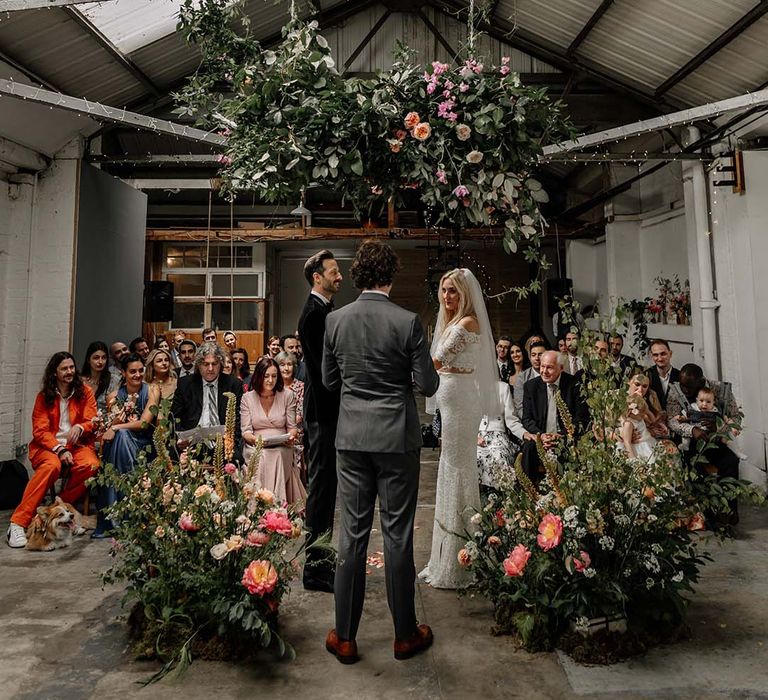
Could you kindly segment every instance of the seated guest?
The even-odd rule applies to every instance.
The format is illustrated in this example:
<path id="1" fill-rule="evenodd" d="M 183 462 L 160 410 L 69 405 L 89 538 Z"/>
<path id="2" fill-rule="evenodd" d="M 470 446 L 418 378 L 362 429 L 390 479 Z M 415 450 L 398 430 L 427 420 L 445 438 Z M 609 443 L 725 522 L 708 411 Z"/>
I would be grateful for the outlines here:
<path id="1" fill-rule="evenodd" d="M 540 437 L 545 450 L 554 448 L 564 439 L 566 432 L 556 402 L 556 395 L 559 393 L 571 416 L 575 430 L 574 439 L 578 438 L 588 425 L 589 417 L 586 405 L 580 394 L 580 388 L 576 379 L 563 371 L 563 359 L 561 354 L 555 351 L 547 351 L 542 356 L 540 366 L 540 376 L 527 382 L 524 391 L 522 423 L 526 431 Z M 522 466 L 528 476 L 536 483 L 542 476 L 540 469 L 541 463 L 534 441 L 525 441 L 522 448 L 523 457 Z"/>
<path id="2" fill-rule="evenodd" d="M 687 462 L 701 473 L 707 473 L 706 465 L 712 465 L 712 471 L 716 471 L 719 480 L 726 477 L 739 478 L 739 456 L 729 449 L 727 441 L 720 437 L 710 440 L 712 431 L 685 420 L 695 406 L 699 392 L 702 388 L 707 387 L 712 391 L 715 405 L 719 407 L 724 419 L 739 424 L 742 414 L 730 390 L 730 385 L 705 379 L 701 367 L 691 363 L 683 366 L 679 372 L 679 383 L 671 383 L 667 399 L 667 410 L 670 430 L 681 438 L 690 438 L 690 445 L 684 456 Z M 738 520 L 737 502 L 729 502 L 730 513 L 726 515 L 714 513 L 715 517 L 730 524 L 736 524 Z"/>
<path id="3" fill-rule="evenodd" d="M 205 328 L 202 332 L 202 343 L 218 343 L 217 338 L 216 330 L 212 328 Z"/>
<path id="4" fill-rule="evenodd" d="M 151 387 L 157 387 L 160 392 L 161 399 L 168 400 L 172 399 L 177 386 L 177 378 L 171 367 L 172 363 L 170 351 L 159 349 L 154 349 L 147 358 L 147 364 L 144 376 L 144 381 Z"/>
<path id="5" fill-rule="evenodd" d="M 626 376 L 632 367 L 636 364 L 632 358 L 622 353 L 624 342 L 624 337 L 617 333 L 609 336 L 610 353 L 611 363 L 614 368 L 619 370 L 621 376 Z"/>
<path id="6" fill-rule="evenodd" d="M 108 354 L 106 343 L 99 341 L 94 341 L 87 347 L 85 358 L 81 372 L 82 381 L 93 393 L 99 410 L 104 411 L 106 407 L 106 401 L 113 375 L 107 370 Z"/>
<path id="7" fill-rule="evenodd" d="M 109 371 L 111 375 L 111 382 L 108 392 L 116 391 L 122 381 L 121 366 L 121 360 L 131 352 L 128 348 L 122 341 L 114 341 L 110 347 L 110 358 Z"/>
<path id="8" fill-rule="evenodd" d="M 673 353 L 667 340 L 655 339 L 650 342 L 649 350 L 654 366 L 648 369 L 646 373 L 650 380 L 650 385 L 656 394 L 663 410 L 667 411 L 667 399 L 671 385 L 680 381 L 678 370 L 672 366 L 671 362 Z"/>
<path id="9" fill-rule="evenodd" d="M 667 426 L 667 414 L 662 408 L 657 395 L 650 387 L 650 381 L 640 368 L 636 368 L 634 372 L 627 382 L 629 395 L 643 398 L 647 405 L 649 413 L 649 418 L 650 422 L 647 422 L 647 426 L 651 434 L 654 438 L 669 438 L 669 430 Z"/>
<path id="10" fill-rule="evenodd" d="M 186 335 L 185 331 L 181 330 L 174 331 L 173 338 L 174 346 L 171 352 L 172 359 L 174 368 L 178 369 L 181 365 L 179 354 L 179 347 L 182 341 L 186 340 Z"/>
<path id="11" fill-rule="evenodd" d="M 232 331 L 226 331 L 223 335 L 223 339 L 226 350 L 230 352 L 234 351 L 237 347 L 237 338 L 236 334 Z"/>
<path id="12" fill-rule="evenodd" d="M 239 377 L 243 383 L 243 390 L 246 391 L 249 389 L 251 379 L 250 366 L 247 350 L 243 348 L 238 348 L 231 352 L 231 357 L 235 370 L 235 375 Z"/>
<path id="13" fill-rule="evenodd" d="M 522 345 L 516 342 L 512 342 L 510 349 L 509 356 L 511 367 L 510 375 L 507 380 L 510 387 L 514 388 L 517 378 L 521 375 L 523 371 L 531 367 L 528 356 Z"/>
<path id="14" fill-rule="evenodd" d="M 524 344 L 524 348 L 527 355 L 530 357 L 532 344 L 540 343 L 545 345 L 545 349 L 550 349 L 548 345 L 547 340 L 543 334 L 539 332 L 535 332 L 527 336 Z"/>
<path id="15" fill-rule="evenodd" d="M 563 358 L 564 362 L 564 371 L 572 376 L 576 374 L 579 370 L 583 369 L 583 362 L 579 354 L 579 341 L 580 337 L 577 331 L 571 330 L 566 333 L 565 338 L 566 351 Z"/>
<path id="16" fill-rule="evenodd" d="M 102 434 L 101 439 L 104 446 L 104 463 L 110 464 L 121 474 L 127 474 L 133 470 L 139 451 L 152 443 L 152 428 L 148 426 L 155 420 L 151 408 L 160 404 L 160 388 L 156 385 L 151 387 L 143 381 L 145 372 L 144 364 L 140 356 L 134 353 L 124 358 L 122 362 L 123 382 L 119 389 L 108 397 L 107 407 L 112 421 L 111 426 Z M 99 511 L 96 529 L 92 534 L 92 538 L 102 538 L 113 527 L 103 511 L 123 496 L 112 487 L 101 487 L 98 492 L 97 503 Z"/>
<path id="17" fill-rule="evenodd" d="M 558 351 L 563 355 L 567 354 L 568 348 L 566 339 L 565 335 L 557 336 L 557 343 Z"/>
<path id="18" fill-rule="evenodd" d="M 233 376 L 233 371 L 234 365 L 231 357 L 229 353 L 225 351 L 224 355 L 224 359 L 222 369 L 222 373 L 228 376 Z"/>
<path id="19" fill-rule="evenodd" d="M 278 502 L 286 501 L 290 503 L 304 500 L 307 494 L 301 482 L 299 469 L 295 468 L 293 447 L 298 434 L 296 418 L 296 397 L 292 391 L 284 389 L 282 377 L 275 359 L 265 356 L 257 360 L 251 383 L 251 390 L 243 396 L 241 407 L 241 426 L 244 446 L 244 461 L 248 461 L 259 438 L 266 438 L 285 435 L 285 441 L 275 447 L 263 447 L 259 462 L 259 476 L 261 485 L 274 493 Z"/>
<path id="20" fill-rule="evenodd" d="M 129 345 L 129 349 L 130 353 L 138 355 L 145 364 L 150 351 L 149 343 L 142 337 L 134 338 Z M 122 367 L 122 359 L 121 361 L 121 369 Z"/>
<path id="21" fill-rule="evenodd" d="M 512 473 L 515 458 L 520 450 L 519 442 L 536 438 L 526 431 L 515 412 L 509 383 L 499 380 L 497 387 L 504 415 L 492 417 L 484 416 L 479 426 L 477 458 L 481 489 L 499 489 L 499 479 L 504 472 Z M 515 437 L 515 442 L 510 438 L 510 434 Z"/>
<path id="22" fill-rule="evenodd" d="M 153 349 L 159 349 L 169 353 L 170 355 L 170 346 L 166 338 L 162 335 L 158 335 L 155 340 Z"/>
<path id="23" fill-rule="evenodd" d="M 194 374 L 194 363 L 197 350 L 197 346 L 195 342 L 191 340 L 186 339 L 181 341 L 178 352 L 179 356 L 180 365 L 177 371 L 178 378 L 190 376 Z"/>
<path id="24" fill-rule="evenodd" d="M 267 342 L 267 353 L 270 357 L 274 359 L 281 350 L 281 344 L 279 336 L 270 336 Z"/>
<path id="25" fill-rule="evenodd" d="M 300 361 L 299 356 L 300 343 L 295 334 L 292 334 L 281 337 L 281 342 L 282 352 L 293 353 L 296 357 L 297 363 L 294 369 L 294 376 L 297 380 L 304 381 L 306 377 L 304 364 Z"/>
<path id="26" fill-rule="evenodd" d="M 26 531 L 44 497 L 65 469 L 70 473 L 60 497 L 72 505 L 85 495 L 85 481 L 98 470 L 99 460 L 91 444 L 95 426 L 94 419 L 97 414 L 96 401 L 91 390 L 82 382 L 71 354 L 67 352 L 58 352 L 51 357 L 44 372 L 42 387 L 36 398 L 32 415 L 32 440 L 29 445 L 29 458 L 34 472 L 24 491 L 21 502 L 11 515 L 7 538 L 10 547 L 19 548 L 26 546 Z"/>
<path id="27" fill-rule="evenodd" d="M 657 442 L 648 429 L 648 425 L 655 421 L 655 416 L 649 409 L 648 404 L 643 397 L 631 394 L 628 398 L 627 413 L 622 417 L 621 434 L 621 439 L 623 447 L 630 459 L 636 459 L 650 463 L 655 459 L 655 450 Z"/>
<path id="28" fill-rule="evenodd" d="M 303 406 L 305 390 L 305 383 L 295 377 L 295 371 L 299 360 L 293 352 L 281 352 L 275 359 L 279 367 L 283 382 L 284 389 L 290 389 L 296 397 L 296 421 L 298 432 L 294 445 L 294 465 L 299 471 L 302 483 L 306 486 L 306 469 L 303 456 Z"/>
<path id="29" fill-rule="evenodd" d="M 509 378 L 512 373 L 512 364 L 510 358 L 510 350 L 512 343 L 512 339 L 508 336 L 500 336 L 496 344 L 496 358 L 500 379 L 505 382 L 509 382 Z"/>
<path id="30" fill-rule="evenodd" d="M 544 341 L 534 341 L 531 345 L 528 353 L 531 366 L 523 371 L 517 376 L 513 393 L 513 400 L 516 416 L 522 416 L 525 386 L 528 381 L 539 376 L 539 372 L 541 357 L 548 348 Z"/>
<path id="31" fill-rule="evenodd" d="M 211 427 L 225 425 L 228 399 L 223 395 L 229 392 L 234 394 L 236 398 L 235 445 L 233 461 L 242 460 L 240 425 L 240 401 L 243 391 L 241 381 L 234 377 L 225 375 L 221 372 L 224 361 L 224 350 L 213 342 L 206 342 L 199 347 L 194 358 L 195 373 L 179 380 L 174 397 L 171 411 L 178 430 L 186 431 L 199 427 Z M 187 445 L 179 444 L 183 448 Z"/>

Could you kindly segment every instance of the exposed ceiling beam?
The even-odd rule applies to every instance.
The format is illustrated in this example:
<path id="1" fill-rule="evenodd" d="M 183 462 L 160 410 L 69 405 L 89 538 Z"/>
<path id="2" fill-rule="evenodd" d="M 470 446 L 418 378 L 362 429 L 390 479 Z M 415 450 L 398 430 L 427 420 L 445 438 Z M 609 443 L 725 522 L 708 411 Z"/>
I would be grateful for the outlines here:
<path id="1" fill-rule="evenodd" d="M 639 102 L 649 106 L 660 112 L 669 111 L 674 107 L 653 95 L 608 74 L 579 58 L 566 56 L 564 52 L 548 44 L 546 40 L 528 32 L 524 34 L 516 27 L 501 19 L 496 19 L 492 25 L 487 22 L 480 22 L 478 28 L 492 38 L 502 43 L 517 49 L 535 58 L 567 72 L 577 69 L 617 92 L 630 96 Z M 467 11 L 467 4 L 459 0 L 432 0 L 432 5 L 445 14 L 454 18 Z"/>
<path id="2" fill-rule="evenodd" d="M 545 158 L 552 154 L 584 149 L 655 131 L 659 131 L 672 127 L 713 118 L 729 111 L 767 105 L 768 101 L 768 89 L 736 97 L 646 120 L 641 121 L 580 137 L 576 139 L 544 147 L 541 155 Z"/>
<path id="3" fill-rule="evenodd" d="M 86 17 L 75 7 L 64 7 L 63 11 L 77 24 L 89 34 L 107 53 L 111 59 L 127 71 L 156 97 L 160 97 L 162 93 L 152 81 L 135 63 L 116 47 L 109 38 L 105 35 Z"/>
<path id="4" fill-rule="evenodd" d="M 360 54 L 368 45 L 381 28 L 392 13 L 390 9 L 386 9 L 384 13 L 375 24 L 347 59 L 344 64 L 342 73 L 346 73 L 349 68 Z"/>
<path id="5" fill-rule="evenodd" d="M 78 4 L 101 2 L 111 2 L 115 0 L 0 0 L 0 12 L 6 12 L 45 8 L 60 7 Z"/>
<path id="6" fill-rule="evenodd" d="M 651 161 L 663 161 L 672 162 L 678 160 L 713 160 L 714 156 L 708 154 L 675 152 L 665 153 L 649 153 L 642 151 L 633 152 L 607 152 L 603 153 L 591 152 L 574 152 L 553 154 L 541 162 L 576 162 L 580 163 L 591 162 L 610 162 L 633 163 Z"/>
<path id="7" fill-rule="evenodd" d="M 49 164 L 49 160 L 41 154 L 27 147 L 5 138 L 0 137 L 0 161 L 10 164 L 18 168 L 37 172 L 46 169 Z"/>
<path id="8" fill-rule="evenodd" d="M 54 85 L 46 79 L 20 63 L 10 56 L 0 51 L 0 61 L 4 62 L 33 82 L 55 92 L 61 91 Z"/>
<path id="9" fill-rule="evenodd" d="M 614 2 L 614 0 L 602 0 L 601 4 L 597 8 L 582 28 L 566 50 L 566 55 L 571 56 L 575 54 L 579 47 Z"/>
<path id="10" fill-rule="evenodd" d="M 674 86 L 686 78 L 703 64 L 736 38 L 758 20 L 768 13 L 768 0 L 760 0 L 760 2 L 728 29 L 724 32 L 666 80 L 655 90 L 655 95 L 659 97 L 665 94 Z"/>
<path id="11" fill-rule="evenodd" d="M 419 7 L 417 14 L 437 40 L 447 52 L 452 61 L 454 60 L 457 54 L 456 52 L 428 16 Z"/>
<path id="12" fill-rule="evenodd" d="M 176 165 L 219 166 L 221 156 L 213 154 L 185 154 L 134 156 L 115 156 L 100 154 L 95 154 L 87 157 L 89 162 L 113 165 Z"/>
<path id="13" fill-rule="evenodd" d="M 180 138 L 216 145 L 225 145 L 228 141 L 218 134 L 129 111 L 125 109 L 120 109 L 83 99 L 0 78 L 0 94 L 19 99 L 79 114 L 97 121 L 128 125 L 140 129 L 174 136 Z"/>

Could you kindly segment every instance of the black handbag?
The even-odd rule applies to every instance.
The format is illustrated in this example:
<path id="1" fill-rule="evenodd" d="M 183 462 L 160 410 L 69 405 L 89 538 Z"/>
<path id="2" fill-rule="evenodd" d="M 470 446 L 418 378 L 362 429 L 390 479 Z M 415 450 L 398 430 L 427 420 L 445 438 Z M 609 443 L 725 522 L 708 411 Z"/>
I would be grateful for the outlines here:
<path id="1" fill-rule="evenodd" d="M 22 463 L 16 460 L 0 461 L 0 510 L 4 510 L 15 509 L 21 501 L 25 489 L 29 479 L 27 470 Z"/>

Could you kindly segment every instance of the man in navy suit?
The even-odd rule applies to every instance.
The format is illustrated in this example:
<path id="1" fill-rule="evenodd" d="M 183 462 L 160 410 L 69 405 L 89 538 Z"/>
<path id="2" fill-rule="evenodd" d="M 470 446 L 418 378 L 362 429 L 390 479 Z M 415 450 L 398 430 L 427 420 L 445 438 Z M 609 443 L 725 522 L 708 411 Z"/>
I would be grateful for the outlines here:
<path id="1" fill-rule="evenodd" d="M 332 251 L 322 250 L 310 257 L 305 263 L 304 273 L 311 290 L 298 323 L 298 330 L 306 368 L 304 406 L 304 424 L 308 482 L 305 523 L 310 533 L 307 543 L 306 563 L 303 576 L 303 584 L 306 589 L 333 593 L 334 565 L 325 556 L 311 547 L 317 538 L 333 529 L 337 486 L 335 441 L 339 407 L 339 389 L 329 390 L 322 385 L 323 342 L 327 315 L 333 310 L 333 298 L 340 288 L 342 276 Z"/>
<path id="2" fill-rule="evenodd" d="M 527 432 L 540 436 L 544 449 L 554 448 L 565 436 L 565 429 L 555 401 L 558 393 L 568 409 L 575 427 L 576 438 L 582 433 L 589 423 L 589 414 L 585 403 L 580 394 L 580 384 L 576 378 L 564 372 L 562 355 L 555 351 L 547 351 L 542 355 L 540 367 L 540 376 L 530 380 L 525 384 L 522 423 Z M 524 441 L 522 447 L 522 466 L 528 476 L 535 482 L 541 481 L 542 475 L 539 469 L 541 463 L 535 441 Z"/>

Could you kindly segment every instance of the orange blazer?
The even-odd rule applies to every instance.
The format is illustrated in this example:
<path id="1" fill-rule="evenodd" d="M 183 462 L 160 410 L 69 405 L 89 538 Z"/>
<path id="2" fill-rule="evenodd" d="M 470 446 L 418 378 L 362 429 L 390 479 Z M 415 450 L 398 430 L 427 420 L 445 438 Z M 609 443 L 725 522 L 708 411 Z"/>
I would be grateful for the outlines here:
<path id="1" fill-rule="evenodd" d="M 36 398 L 32 416 L 32 432 L 33 438 L 29 446 L 31 459 L 37 453 L 42 450 L 52 451 L 59 444 L 56 438 L 56 434 L 59 429 L 60 415 L 60 403 L 58 399 L 48 406 L 41 391 Z M 80 425 L 83 429 L 83 434 L 80 440 L 81 445 L 87 443 L 94 431 L 92 420 L 97 414 L 97 404 L 92 390 L 88 386 L 83 386 L 83 397 L 79 400 L 73 397 L 69 402 L 69 413 L 71 426 Z"/>

